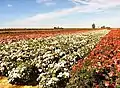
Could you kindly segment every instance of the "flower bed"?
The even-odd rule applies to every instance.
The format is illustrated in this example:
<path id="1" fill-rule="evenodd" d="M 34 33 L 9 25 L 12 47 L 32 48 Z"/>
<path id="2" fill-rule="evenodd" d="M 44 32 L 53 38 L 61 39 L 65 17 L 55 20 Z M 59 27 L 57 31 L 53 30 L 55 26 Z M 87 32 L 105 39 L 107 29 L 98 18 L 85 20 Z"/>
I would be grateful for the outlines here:
<path id="1" fill-rule="evenodd" d="M 39 82 L 39 85 L 45 88 L 61 87 L 59 88 L 65 87 L 67 82 L 69 81 L 71 68 L 78 60 L 82 59 L 87 56 L 94 47 L 99 41 L 101 37 L 105 36 L 109 31 L 107 30 L 100 30 L 100 31 L 84 33 L 73 34 L 67 35 L 60 35 L 53 37 L 43 38 L 37 39 L 23 40 L 19 40 L 21 41 L 10 43 L 12 42 L 8 42 L 8 44 L 1 44 L 0 47 L 0 74 L 4 76 L 7 76 L 8 78 L 9 83 L 16 84 L 29 84 L 35 83 L 35 84 Z"/>
<path id="2" fill-rule="evenodd" d="M 90 31 L 94 31 L 91 29 L 84 29 L 86 30 L 82 29 L 64 29 L 60 30 L 62 29 L 58 30 L 50 29 L 49 30 L 45 29 L 47 30 L 41 29 L 43 30 L 39 29 L 41 30 L 37 29 L 39 30 L 30 29 L 32 30 L 26 30 L 22 29 L 24 30 L 18 30 L 20 29 L 16 30 L 15 30 L 9 29 L 11 30 L 6 31 L 8 30 L 2 30 L 4 31 L 0 30 L 0 43 L 7 43 L 11 41 L 12 42 L 18 41 L 21 40 L 29 39 L 33 38 L 31 39 L 37 38 L 53 36 L 61 34 L 66 34 L 81 33 Z"/>
<path id="3" fill-rule="evenodd" d="M 72 75 L 74 75 L 71 81 L 68 86 L 70 87 L 68 88 L 76 88 L 71 86 L 79 86 L 79 88 L 84 88 L 86 85 L 89 88 L 89 87 L 100 88 L 119 88 L 120 86 L 120 30 L 113 30 L 103 38 L 102 39 L 88 56 L 88 57 L 83 61 L 80 60 L 74 67 L 73 65 L 73 71 L 77 72 Z M 74 82 L 77 81 L 77 83 Z"/>

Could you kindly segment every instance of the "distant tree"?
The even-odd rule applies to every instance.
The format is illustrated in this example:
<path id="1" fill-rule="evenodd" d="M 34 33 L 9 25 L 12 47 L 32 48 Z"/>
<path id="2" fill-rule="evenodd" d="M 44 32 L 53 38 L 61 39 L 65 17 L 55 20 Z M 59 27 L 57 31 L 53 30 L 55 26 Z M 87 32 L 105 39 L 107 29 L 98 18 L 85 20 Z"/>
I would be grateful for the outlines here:
<path id="1" fill-rule="evenodd" d="M 57 29 L 55 26 L 54 29 Z"/>
<path id="2" fill-rule="evenodd" d="M 93 22 L 92 27 L 94 30 L 95 28 L 95 24 Z"/>
<path id="3" fill-rule="evenodd" d="M 104 25 L 103 28 L 106 28 Z"/>
<path id="4" fill-rule="evenodd" d="M 104 29 L 107 27 L 103 26 L 100 28 Z"/>
<path id="5" fill-rule="evenodd" d="M 59 27 L 54 27 L 54 29 L 62 29 L 64 28 L 57 26 Z"/>
<path id="6" fill-rule="evenodd" d="M 62 26 L 61 29 L 63 29 Z"/>
<path id="7" fill-rule="evenodd" d="M 110 29 L 110 27 L 105 27 L 108 29 Z"/>

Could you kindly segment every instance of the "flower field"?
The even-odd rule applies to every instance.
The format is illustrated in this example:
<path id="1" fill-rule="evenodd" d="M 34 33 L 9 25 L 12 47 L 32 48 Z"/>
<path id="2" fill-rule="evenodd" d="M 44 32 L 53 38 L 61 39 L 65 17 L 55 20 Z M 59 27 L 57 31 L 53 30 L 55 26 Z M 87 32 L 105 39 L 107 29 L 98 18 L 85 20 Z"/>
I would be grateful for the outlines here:
<path id="1" fill-rule="evenodd" d="M 77 32 L 81 33 L 91 31 L 93 30 L 86 29 L 84 30 L 82 29 L 78 30 L 80 29 L 76 29 L 72 30 L 74 29 L 68 29 L 58 30 L 48 29 L 50 30 L 45 29 L 39 30 L 34 30 L 36 29 L 31 30 L 17 29 L 15 30 L 14 28 L 13 32 L 11 28 L 10 30 L 3 30 L 1 31 L 0 29 L 0 43 L 8 43 L 8 41 L 11 42 L 16 41 L 23 40 L 38 38 L 42 37 L 43 38 L 44 37 L 53 36 L 61 34 L 68 34 L 79 33 Z"/>
<path id="2" fill-rule="evenodd" d="M 102 39 L 96 46 L 92 51 L 84 60 L 84 61 L 79 60 L 77 64 L 73 66 L 73 71 L 77 71 L 76 72 L 73 77 L 75 80 L 70 83 L 68 88 L 75 88 L 74 86 L 78 85 L 79 87 L 80 88 L 84 88 L 80 86 L 82 86 L 83 85 L 89 88 L 91 87 L 91 88 L 95 87 L 93 88 L 120 88 L 120 30 L 112 30 L 103 38 Z M 76 83 L 75 85 L 75 81 L 79 81 Z M 80 80 L 77 78 L 81 78 Z"/>
<path id="3" fill-rule="evenodd" d="M 59 35 L 51 36 L 45 38 L 41 37 L 37 37 L 25 39 L 19 39 L 19 41 L 7 41 L 7 43 L 1 43 L 0 46 L 0 74 L 1 76 L 5 76 L 8 78 L 8 82 L 11 84 L 20 85 L 38 85 L 38 88 L 114 88 L 118 87 L 119 88 L 120 82 L 120 31 L 118 30 L 98 30 L 96 31 L 91 31 L 83 33 L 77 33 L 64 35 L 64 33 Z"/>

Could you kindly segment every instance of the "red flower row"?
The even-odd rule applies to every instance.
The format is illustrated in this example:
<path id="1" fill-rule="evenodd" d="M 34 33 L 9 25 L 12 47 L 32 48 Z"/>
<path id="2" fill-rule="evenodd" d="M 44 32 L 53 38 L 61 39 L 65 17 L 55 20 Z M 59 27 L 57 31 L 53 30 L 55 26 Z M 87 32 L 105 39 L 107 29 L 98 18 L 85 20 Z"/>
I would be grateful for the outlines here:
<path id="1" fill-rule="evenodd" d="M 109 74 L 108 72 L 109 76 L 109 77 L 116 76 L 118 77 L 118 75 L 120 72 L 120 30 L 113 30 L 109 32 L 106 36 L 102 38 L 100 42 L 96 45 L 95 49 L 93 49 L 93 50 L 89 55 L 87 58 L 82 61 L 79 61 L 77 65 L 73 66 L 73 68 L 74 72 L 77 68 L 77 70 L 82 68 L 83 67 L 85 63 L 89 61 L 90 65 L 87 66 L 88 70 L 92 68 L 98 69 L 97 71 L 99 72 L 100 69 L 105 68 L 109 68 L 110 70 Z M 110 83 L 105 81 L 105 83 L 109 83 L 111 85 Z M 110 87 L 113 88 L 115 87 Z M 120 79 L 119 77 L 118 79 Z"/>

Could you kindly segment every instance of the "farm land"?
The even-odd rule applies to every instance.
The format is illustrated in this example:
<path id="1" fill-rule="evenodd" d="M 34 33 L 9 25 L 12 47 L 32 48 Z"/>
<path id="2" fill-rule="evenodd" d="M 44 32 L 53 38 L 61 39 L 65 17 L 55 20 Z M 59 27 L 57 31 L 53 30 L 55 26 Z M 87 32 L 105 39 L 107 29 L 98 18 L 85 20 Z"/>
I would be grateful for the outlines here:
<path id="1" fill-rule="evenodd" d="M 120 30 L 118 29 L 110 29 L 112 30 L 104 29 L 95 29 L 97 30 L 89 29 L 62 29 L 56 30 L 52 29 L 36 30 L 38 29 L 32 30 L 25 30 L 21 29 L 17 30 L 12 30 L 8 29 L 10 30 L 1 30 L 0 33 L 0 84 L 0 88 L 78 88 L 120 88 Z"/>
<path id="2" fill-rule="evenodd" d="M 83 32 L 92 31 L 92 29 L 86 29 L 88 28 L 82 29 L 74 29 L 70 28 L 72 29 L 65 29 L 63 30 L 59 29 L 53 30 L 55 29 L 11 29 L 13 30 L 9 29 L 1 29 L 0 34 L 0 43 L 7 43 L 9 41 L 14 41 L 26 39 L 35 38 L 46 37 L 53 36 L 61 34 L 68 34 L 81 32 L 82 33 Z"/>

